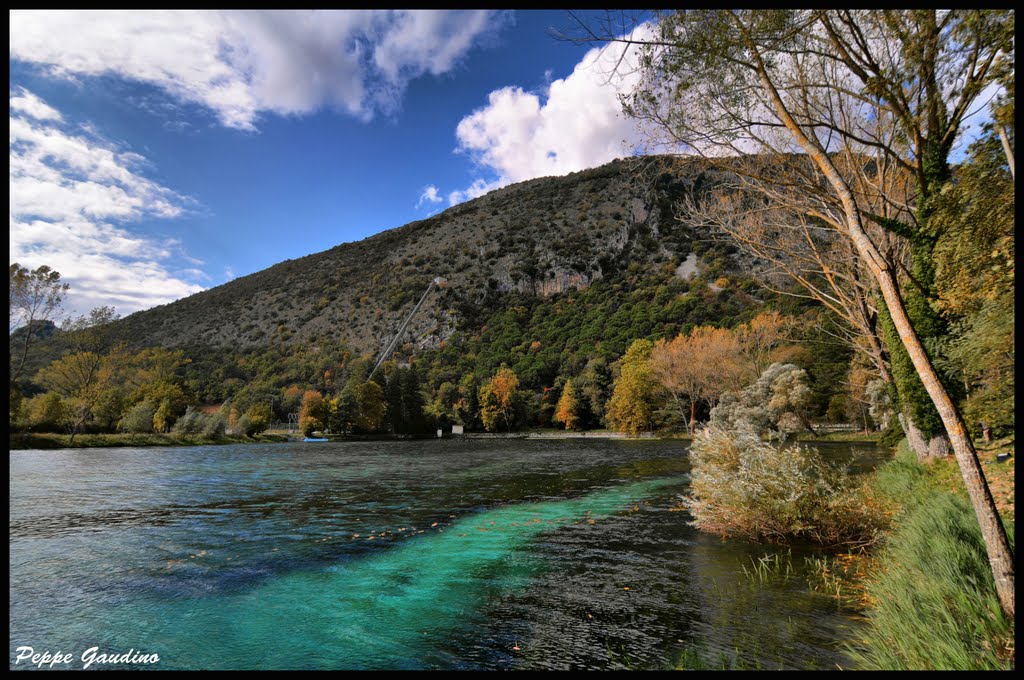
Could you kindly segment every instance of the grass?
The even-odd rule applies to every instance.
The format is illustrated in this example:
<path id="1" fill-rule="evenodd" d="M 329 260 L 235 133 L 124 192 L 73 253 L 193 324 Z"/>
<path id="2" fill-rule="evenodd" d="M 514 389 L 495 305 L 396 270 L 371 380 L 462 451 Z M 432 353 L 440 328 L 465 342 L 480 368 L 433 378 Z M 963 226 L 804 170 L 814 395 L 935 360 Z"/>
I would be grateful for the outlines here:
<path id="1" fill-rule="evenodd" d="M 897 502 L 896 527 L 879 557 L 879 567 L 867 584 L 867 593 L 872 603 L 867 612 L 868 628 L 861 645 L 850 651 L 858 666 L 865 669 L 966 670 L 1005 670 L 1013 665 L 1014 624 L 1004 616 L 1000 608 L 980 531 L 972 508 L 953 483 L 948 460 L 922 466 L 902 445 L 898 457 L 878 470 L 874 484 L 880 494 Z M 1013 543 L 1013 523 L 1008 521 L 1007 528 Z"/>
<path id="2" fill-rule="evenodd" d="M 190 446 L 247 443 L 283 442 L 287 440 L 286 436 L 271 434 L 257 435 L 254 439 L 241 436 L 222 436 L 213 438 L 197 435 L 157 434 L 82 434 L 76 435 L 72 444 L 70 435 L 46 433 L 23 433 L 9 435 L 9 450 L 30 449 L 54 449 L 77 448 L 170 446 Z"/>
<path id="3" fill-rule="evenodd" d="M 716 657 L 712 654 L 693 647 L 687 647 L 680 655 L 675 664 L 675 670 L 693 670 L 697 671 L 718 670 L 762 670 L 760 664 L 749 666 L 742 662 L 738 654 L 730 656 L 721 651 Z"/>
<path id="4" fill-rule="evenodd" d="M 805 557 L 806 578 L 811 589 L 834 598 L 839 606 L 862 611 L 874 604 L 867 591 L 867 579 L 878 569 L 878 560 L 867 551 L 849 551 L 841 554 L 816 557 Z"/>
<path id="5" fill-rule="evenodd" d="M 751 568 L 748 569 L 746 565 L 741 565 L 742 572 L 749 579 L 761 584 L 774 581 L 787 579 L 792 575 L 793 571 L 791 552 L 787 551 L 785 556 L 775 553 L 767 553 L 756 559 L 751 557 Z"/>

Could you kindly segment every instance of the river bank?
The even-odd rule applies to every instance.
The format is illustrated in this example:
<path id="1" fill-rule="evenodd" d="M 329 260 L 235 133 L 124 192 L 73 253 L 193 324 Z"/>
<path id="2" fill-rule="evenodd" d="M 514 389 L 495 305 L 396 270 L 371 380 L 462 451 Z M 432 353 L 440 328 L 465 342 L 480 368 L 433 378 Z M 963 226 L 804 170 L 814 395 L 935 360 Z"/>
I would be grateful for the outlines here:
<path id="1" fill-rule="evenodd" d="M 147 434 L 77 434 L 72 443 L 70 435 L 49 433 L 11 433 L 9 437 L 9 450 L 20 450 L 39 449 L 44 450 L 78 448 L 100 448 L 170 446 L 178 447 L 216 445 L 266 443 L 278 443 L 288 441 L 288 436 L 274 433 L 263 433 L 253 438 L 242 436 L 232 436 L 224 435 L 212 438 L 203 436 L 153 433 Z"/>
<path id="2" fill-rule="evenodd" d="M 867 632 L 852 653 L 858 669 L 911 670 L 1004 670 L 1014 667 L 1014 621 L 1007 619 L 1000 608 L 980 531 L 954 460 L 948 459 L 921 464 L 910 452 L 903 441 L 895 459 L 879 468 L 871 484 L 893 507 L 894 527 L 878 557 L 877 564 L 865 581 Z M 1014 471 L 1012 463 L 999 462 L 998 454 L 1012 447 L 1012 441 L 978 451 L 1012 545 L 1014 533 Z"/>
<path id="3" fill-rule="evenodd" d="M 158 433 L 140 434 L 117 433 L 79 434 L 72 441 L 70 435 L 51 433 L 13 433 L 9 435 L 9 450 L 120 447 L 185 446 L 266 443 L 277 443 L 303 440 L 303 434 L 286 430 L 272 430 L 252 437 L 224 435 L 212 438 L 195 435 L 163 434 Z M 538 430 L 531 431 L 500 433 L 472 432 L 454 436 L 445 435 L 444 439 L 491 440 L 523 439 L 536 440 L 674 440 L 689 442 L 692 438 L 688 433 L 644 433 L 634 436 L 607 430 L 574 431 Z M 385 441 L 432 440 L 437 438 L 433 435 L 347 434 L 343 435 L 324 435 L 331 441 Z M 810 439 L 801 437 L 796 440 L 803 444 L 812 445 L 816 442 L 876 442 L 877 435 L 857 433 L 830 433 Z"/>

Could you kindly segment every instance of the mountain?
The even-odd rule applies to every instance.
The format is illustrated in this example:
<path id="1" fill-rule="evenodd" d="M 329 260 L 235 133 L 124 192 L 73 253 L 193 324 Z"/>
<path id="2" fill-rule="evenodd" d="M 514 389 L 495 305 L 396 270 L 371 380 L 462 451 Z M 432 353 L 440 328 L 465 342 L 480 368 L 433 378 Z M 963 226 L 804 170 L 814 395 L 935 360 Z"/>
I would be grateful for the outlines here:
<path id="1" fill-rule="evenodd" d="M 239 349 L 339 341 L 358 353 L 376 354 L 388 341 L 435 276 L 447 278 L 447 287 L 429 296 L 401 340 L 435 348 L 466 320 L 467 312 L 497 293 L 512 292 L 548 297 L 590 285 L 634 265 L 676 264 L 680 278 L 713 268 L 725 272 L 742 268 L 735 255 L 723 261 L 721 249 L 711 252 L 706 235 L 674 219 L 673 202 L 685 190 L 700 189 L 703 175 L 684 176 L 670 170 L 669 158 L 647 157 L 617 160 L 600 167 L 560 177 L 540 178 L 508 186 L 429 218 L 315 254 L 282 263 L 181 300 L 132 315 L 118 322 L 118 332 L 135 347 L 196 345 Z"/>

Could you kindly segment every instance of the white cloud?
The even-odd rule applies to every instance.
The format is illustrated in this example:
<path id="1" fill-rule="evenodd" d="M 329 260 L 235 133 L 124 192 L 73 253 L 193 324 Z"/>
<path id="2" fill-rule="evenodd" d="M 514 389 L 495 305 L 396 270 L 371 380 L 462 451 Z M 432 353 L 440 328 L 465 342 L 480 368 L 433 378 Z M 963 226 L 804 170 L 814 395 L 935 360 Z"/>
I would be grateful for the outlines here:
<path id="1" fill-rule="evenodd" d="M 597 166 L 630 153 L 640 145 L 642 138 L 636 123 L 623 115 L 618 95 L 634 88 L 638 77 L 631 71 L 636 51 L 616 43 L 590 50 L 567 77 L 550 81 L 543 94 L 532 93 L 514 85 L 490 92 L 487 105 L 466 116 L 457 126 L 458 150 L 470 154 L 477 163 L 497 177 L 489 182 L 478 178 L 469 188 L 449 194 L 452 204 L 500 186 L 541 176 L 558 175 Z M 648 25 L 637 28 L 637 36 L 651 30 Z M 550 80 L 550 72 L 545 72 L 545 80 Z"/>
<path id="2" fill-rule="evenodd" d="M 426 73 L 437 75 L 451 70 L 483 34 L 497 29 L 504 20 L 503 13 L 472 11 L 130 11 L 32 11 L 11 11 L 10 58 L 47 66 L 53 74 L 67 76 L 113 74 L 155 85 L 180 100 L 201 105 L 213 110 L 225 126 L 254 130 L 259 113 L 304 114 L 328 106 L 365 120 L 378 111 L 394 111 L 408 82 Z"/>
<path id="3" fill-rule="evenodd" d="M 49 106 L 36 96 L 23 88 L 19 88 L 17 95 L 10 96 L 10 109 L 20 112 L 38 120 L 47 120 L 62 121 L 62 116 L 58 111 Z"/>
<path id="4" fill-rule="evenodd" d="M 32 93 L 23 90 L 11 95 L 10 140 L 10 259 L 31 268 L 45 264 L 58 271 L 71 286 L 66 307 L 71 314 L 83 314 L 93 307 L 113 304 L 123 315 L 199 292 L 203 287 L 185 278 L 202 279 L 192 268 L 175 275 L 164 265 L 181 247 L 175 239 L 159 240 L 138 235 L 123 227 L 124 223 L 180 216 L 191 200 L 139 174 L 137 169 L 148 161 L 137 154 L 124 151 L 92 135 L 72 134 L 57 123 L 64 118 Z M 53 112 L 42 117 L 37 112 Z"/>
<path id="5" fill-rule="evenodd" d="M 423 191 L 416 205 L 416 209 L 420 207 L 425 203 L 438 203 L 443 200 L 439 193 L 439 189 L 433 185 L 428 185 Z"/>
<path id="6" fill-rule="evenodd" d="M 449 193 L 448 197 L 449 205 L 453 206 L 466 200 L 474 199 L 502 186 L 509 183 L 501 179 L 490 182 L 477 178 L 470 186 L 463 190 L 456 190 Z"/>

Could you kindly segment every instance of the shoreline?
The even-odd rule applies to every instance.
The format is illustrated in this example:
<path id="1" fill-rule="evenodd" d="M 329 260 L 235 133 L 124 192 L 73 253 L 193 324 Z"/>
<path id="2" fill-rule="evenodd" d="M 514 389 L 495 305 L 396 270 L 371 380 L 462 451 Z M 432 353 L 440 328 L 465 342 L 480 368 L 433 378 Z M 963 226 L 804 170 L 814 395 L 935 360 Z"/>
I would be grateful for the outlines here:
<path id="1" fill-rule="evenodd" d="M 224 435 L 216 438 L 169 434 L 77 434 L 74 443 L 70 443 L 70 435 L 51 433 L 21 433 L 9 435 L 9 450 L 42 450 L 98 448 L 207 446 L 237 444 L 264 444 L 302 442 L 302 434 L 274 431 L 258 435 L 254 438 Z M 473 432 L 455 436 L 445 435 L 444 440 L 458 439 L 487 441 L 517 439 L 544 440 L 574 440 L 675 441 L 688 442 L 693 438 L 685 433 L 644 433 L 635 436 L 602 430 L 576 432 L 536 431 L 500 433 Z M 328 435 L 331 442 L 437 440 L 435 435 L 408 435 L 369 434 L 365 435 Z M 834 438 L 827 436 L 810 439 L 793 438 L 801 444 L 836 442 L 859 442 L 877 445 L 877 437 L 865 436 L 856 437 L 845 433 Z"/>

